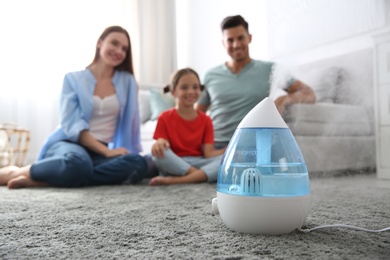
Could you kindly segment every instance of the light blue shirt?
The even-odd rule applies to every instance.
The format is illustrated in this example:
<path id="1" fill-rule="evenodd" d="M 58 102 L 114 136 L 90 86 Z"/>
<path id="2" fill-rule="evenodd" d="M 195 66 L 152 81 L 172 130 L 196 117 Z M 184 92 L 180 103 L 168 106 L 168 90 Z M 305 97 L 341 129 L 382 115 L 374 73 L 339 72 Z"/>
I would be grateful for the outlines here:
<path id="1" fill-rule="evenodd" d="M 228 67 L 224 64 L 216 67 L 208 71 L 205 76 L 203 82 L 205 89 L 202 93 L 198 101 L 199 104 L 210 106 L 210 116 L 212 120 L 215 134 L 215 142 L 229 142 L 238 125 L 248 112 L 266 97 L 269 96 L 274 63 L 257 60 L 252 60 L 237 74 L 232 73 Z"/>
<path id="2" fill-rule="evenodd" d="M 56 129 L 46 140 L 37 159 L 42 159 L 50 146 L 59 141 L 66 140 L 73 142 L 78 142 L 80 131 L 89 129 L 89 121 L 92 114 L 93 106 L 93 96 L 96 84 L 96 79 L 89 69 L 67 73 L 64 79 L 60 103 L 60 124 Z M 116 91 L 120 107 L 120 111 L 113 140 L 109 145 L 110 148 L 116 148 L 123 147 L 127 149 L 132 153 L 137 153 L 142 151 L 140 140 L 140 123 L 138 101 L 138 87 L 133 75 L 128 72 L 122 71 L 115 71 L 112 81 Z"/>

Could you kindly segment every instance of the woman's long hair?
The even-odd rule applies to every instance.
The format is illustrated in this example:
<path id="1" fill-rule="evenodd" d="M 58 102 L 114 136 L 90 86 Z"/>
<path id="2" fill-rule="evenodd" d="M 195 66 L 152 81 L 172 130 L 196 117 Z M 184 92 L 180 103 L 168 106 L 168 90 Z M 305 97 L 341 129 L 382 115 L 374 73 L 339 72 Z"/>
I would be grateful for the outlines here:
<path id="1" fill-rule="evenodd" d="M 119 65 L 114 68 L 114 69 L 124 71 L 128 71 L 132 74 L 134 74 L 132 57 L 131 44 L 130 38 L 128 32 L 123 28 L 119 26 L 111 26 L 106 28 L 100 36 L 98 40 L 102 40 L 103 41 L 110 33 L 115 32 L 124 33 L 126 36 L 128 40 L 129 44 L 126 54 L 125 60 Z M 88 67 L 96 63 L 100 57 L 100 49 L 96 46 L 95 56 L 92 62 Z"/>

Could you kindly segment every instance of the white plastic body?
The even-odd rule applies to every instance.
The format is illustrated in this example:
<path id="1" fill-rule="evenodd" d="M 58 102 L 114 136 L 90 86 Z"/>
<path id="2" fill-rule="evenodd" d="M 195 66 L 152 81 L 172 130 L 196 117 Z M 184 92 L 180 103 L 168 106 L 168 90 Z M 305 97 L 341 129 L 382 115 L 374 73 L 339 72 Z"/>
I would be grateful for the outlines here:
<path id="1" fill-rule="evenodd" d="M 310 195 L 278 198 L 279 197 L 266 197 L 244 196 L 240 196 L 217 192 L 217 200 L 212 200 L 212 206 L 215 214 L 220 214 L 223 221 L 227 227 L 235 231 L 254 234 L 273 235 L 278 235 L 287 234 L 302 227 L 310 211 Z"/>
<path id="2" fill-rule="evenodd" d="M 270 97 L 266 97 L 251 110 L 243 119 L 240 123 L 237 128 L 254 128 L 258 127 L 271 128 L 289 128 L 285 122 L 279 112 L 274 102 Z"/>

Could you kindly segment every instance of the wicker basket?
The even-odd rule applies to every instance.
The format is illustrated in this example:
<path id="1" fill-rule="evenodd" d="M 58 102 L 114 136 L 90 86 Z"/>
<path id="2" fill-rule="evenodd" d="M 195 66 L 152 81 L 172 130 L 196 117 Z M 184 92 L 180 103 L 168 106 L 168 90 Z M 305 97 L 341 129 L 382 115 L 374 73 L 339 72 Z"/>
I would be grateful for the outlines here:
<path id="1" fill-rule="evenodd" d="M 30 137 L 30 133 L 29 129 L 21 128 L 13 124 L 4 124 L 0 126 L 0 167 L 2 167 L 10 165 L 23 166 L 26 156 L 28 150 Z"/>

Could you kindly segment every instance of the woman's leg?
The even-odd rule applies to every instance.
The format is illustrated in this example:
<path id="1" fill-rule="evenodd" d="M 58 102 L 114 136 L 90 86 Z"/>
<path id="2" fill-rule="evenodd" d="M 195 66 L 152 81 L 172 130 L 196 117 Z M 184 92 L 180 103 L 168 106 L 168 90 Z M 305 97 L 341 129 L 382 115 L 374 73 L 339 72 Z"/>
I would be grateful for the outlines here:
<path id="1" fill-rule="evenodd" d="M 30 179 L 30 171 L 31 165 L 27 165 L 27 166 L 20 167 L 14 166 L 7 166 L 1 169 L 0 170 L 0 185 L 8 185 L 11 180 L 13 180 L 13 181 L 17 178 L 22 180 L 25 179 Z M 15 185 L 11 185 L 11 187 L 13 186 Z"/>
<path id="2" fill-rule="evenodd" d="M 153 158 L 152 154 L 149 153 L 149 154 L 144 155 L 144 157 L 147 163 L 148 169 L 145 178 L 152 178 L 159 175 L 159 170 Z"/>
<path id="3" fill-rule="evenodd" d="M 30 176 L 30 171 L 31 165 L 26 165 L 28 166 L 21 167 L 16 171 L 14 173 L 14 177 L 9 180 L 7 184 L 8 188 L 13 189 L 31 187 L 43 187 L 48 186 L 48 183 L 36 181 L 32 180 Z"/>
<path id="4" fill-rule="evenodd" d="M 86 150 L 81 146 L 77 144 L 63 141 L 54 144 L 47 152 L 42 160 L 36 162 L 28 169 L 28 173 L 23 174 L 26 177 L 18 177 L 11 180 L 7 183 L 9 188 L 16 188 L 38 186 L 43 186 L 72 187 L 85 186 L 91 174 L 92 176 L 93 168 L 92 162 Z"/>
<path id="5" fill-rule="evenodd" d="M 88 185 L 88 180 L 93 172 L 93 164 L 89 154 L 88 153 L 85 148 L 78 144 L 65 141 L 60 141 L 51 146 L 48 150 L 43 159 L 33 164 L 30 170 L 31 178 L 36 181 L 48 182 L 51 186 L 62 187 L 76 187 Z"/>
<path id="6" fill-rule="evenodd" d="M 20 169 L 20 167 L 14 166 L 7 166 L 0 169 L 0 186 L 7 185 L 8 181 L 11 179 L 19 176 L 18 172 Z"/>
<path id="7" fill-rule="evenodd" d="M 88 182 L 89 185 L 105 185 L 116 184 L 129 183 L 133 184 L 137 183 L 142 180 L 145 176 L 148 169 L 147 163 L 144 157 L 140 155 L 136 154 L 129 154 L 116 157 L 112 158 L 106 158 L 98 154 L 90 153 L 94 164 L 94 172 Z"/>

